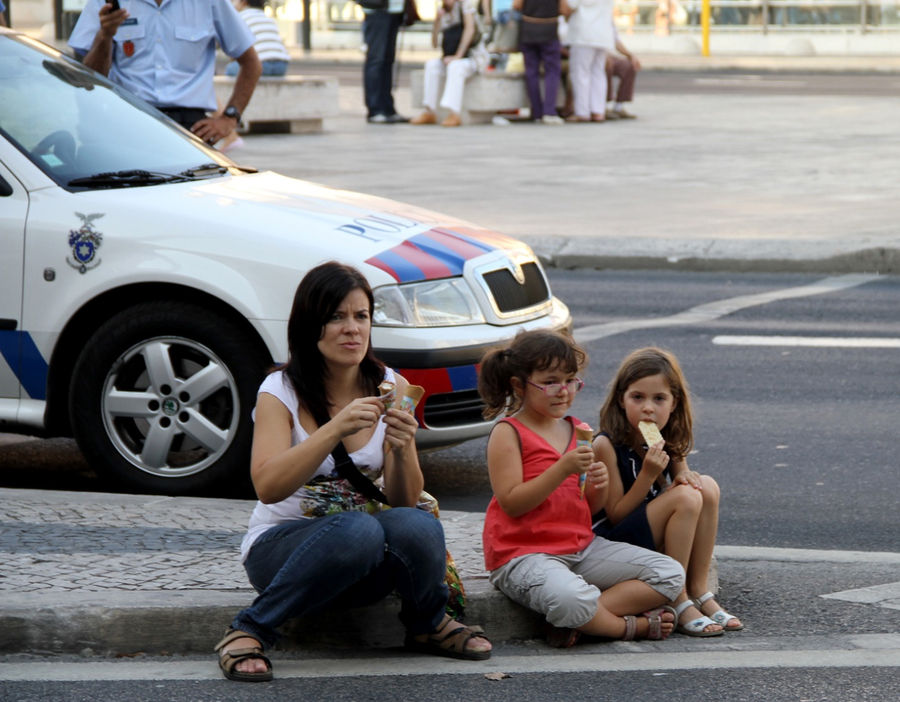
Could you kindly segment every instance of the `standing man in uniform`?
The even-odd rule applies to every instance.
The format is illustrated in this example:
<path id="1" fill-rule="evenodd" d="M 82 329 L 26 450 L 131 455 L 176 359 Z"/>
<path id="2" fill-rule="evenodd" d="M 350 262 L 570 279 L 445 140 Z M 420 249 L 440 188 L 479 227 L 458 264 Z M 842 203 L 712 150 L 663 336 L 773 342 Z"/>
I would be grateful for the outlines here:
<path id="1" fill-rule="evenodd" d="M 213 144 L 226 136 L 238 125 L 262 71 L 261 64 L 254 47 L 254 36 L 228 0 L 119 0 L 122 9 L 115 9 L 114 4 L 105 0 L 88 0 L 68 42 L 76 53 L 82 56 L 85 65 L 101 73 L 151 104 L 208 143 Z M 232 94 L 223 110 L 218 111 L 213 82 L 217 41 L 225 53 L 236 60 L 240 67 Z"/>
<path id="2" fill-rule="evenodd" d="M 368 122 L 378 124 L 392 124 L 409 122 L 408 118 L 403 117 L 396 113 L 392 94 L 393 72 L 398 32 L 403 18 L 404 0 L 388 0 L 384 9 L 365 9 L 365 18 L 363 26 L 363 36 L 367 49 L 363 72 L 363 83 Z"/>

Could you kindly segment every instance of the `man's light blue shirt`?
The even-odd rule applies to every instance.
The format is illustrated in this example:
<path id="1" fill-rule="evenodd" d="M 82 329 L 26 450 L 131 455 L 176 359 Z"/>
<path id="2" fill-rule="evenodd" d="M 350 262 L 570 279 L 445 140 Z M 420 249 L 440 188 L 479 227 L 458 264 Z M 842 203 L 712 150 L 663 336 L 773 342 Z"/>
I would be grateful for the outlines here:
<path id="1" fill-rule="evenodd" d="M 163 0 L 159 7 L 154 0 L 120 0 L 121 7 L 129 12 L 129 18 L 119 28 L 113 39 L 113 55 L 109 78 L 157 107 L 199 108 L 214 112 L 217 108 L 213 84 L 217 41 L 227 55 L 236 59 L 254 45 L 254 36 L 228 0 Z M 90 49 L 99 30 L 99 11 L 107 0 L 88 0 L 68 42 L 71 48 L 81 55 Z"/>

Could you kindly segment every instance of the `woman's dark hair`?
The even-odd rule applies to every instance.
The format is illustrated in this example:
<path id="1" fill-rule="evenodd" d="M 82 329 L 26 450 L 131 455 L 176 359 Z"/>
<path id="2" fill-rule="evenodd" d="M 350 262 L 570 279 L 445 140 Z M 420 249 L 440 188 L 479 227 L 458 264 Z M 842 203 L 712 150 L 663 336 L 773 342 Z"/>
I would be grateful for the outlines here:
<path id="1" fill-rule="evenodd" d="M 259 9 L 263 9 L 266 3 L 266 0 L 245 0 L 246 4 L 251 7 Z"/>
<path id="2" fill-rule="evenodd" d="M 665 442 L 665 450 L 673 459 L 685 459 L 693 447 L 692 426 L 693 419 L 689 386 L 675 354 L 656 347 L 646 347 L 632 351 L 622 362 L 610 385 L 608 394 L 599 414 L 600 430 L 608 434 L 612 444 L 628 445 L 636 439 L 636 431 L 628 422 L 623 405 L 625 393 L 632 384 L 646 377 L 662 375 L 665 379 L 676 403 L 665 427 L 660 428 Z"/>
<path id="3" fill-rule="evenodd" d="M 482 359 L 479 375 L 478 391 L 486 406 L 482 415 L 487 419 L 492 419 L 504 412 L 508 416 L 519 410 L 523 400 L 515 391 L 511 378 L 518 378 L 523 388 L 532 373 L 556 367 L 568 373 L 577 373 L 587 365 L 587 353 L 568 336 L 554 331 L 533 330 L 518 333 L 508 346 L 489 350 Z"/>
<path id="4" fill-rule="evenodd" d="M 287 362 L 280 366 L 291 382 L 303 407 L 321 424 L 327 421 L 330 403 L 324 386 L 329 371 L 318 347 L 325 326 L 348 294 L 357 289 L 362 290 L 368 299 L 370 319 L 373 312 L 374 300 L 371 288 L 363 274 L 354 268 L 331 260 L 311 269 L 300 282 L 296 291 L 287 329 L 289 354 Z M 359 366 L 367 394 L 374 395 L 384 376 L 384 365 L 374 357 L 369 337 L 367 352 Z"/>

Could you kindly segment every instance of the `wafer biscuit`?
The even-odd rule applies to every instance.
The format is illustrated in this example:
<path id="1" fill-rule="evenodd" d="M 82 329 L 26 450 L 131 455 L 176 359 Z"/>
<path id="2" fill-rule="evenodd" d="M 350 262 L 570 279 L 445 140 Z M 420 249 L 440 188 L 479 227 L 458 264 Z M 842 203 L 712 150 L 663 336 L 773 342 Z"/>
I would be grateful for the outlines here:
<path id="1" fill-rule="evenodd" d="M 644 421 L 640 421 L 638 427 L 648 447 L 653 446 L 664 440 L 657 426 L 654 422 Z"/>

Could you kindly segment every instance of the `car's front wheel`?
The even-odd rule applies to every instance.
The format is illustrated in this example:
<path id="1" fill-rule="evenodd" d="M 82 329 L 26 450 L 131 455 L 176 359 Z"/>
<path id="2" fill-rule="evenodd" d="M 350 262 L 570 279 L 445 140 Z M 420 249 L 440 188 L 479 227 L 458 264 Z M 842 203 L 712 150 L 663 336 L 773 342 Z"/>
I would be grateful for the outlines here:
<path id="1" fill-rule="evenodd" d="M 249 450 L 252 432 L 250 412 L 266 362 L 236 324 L 197 305 L 177 302 L 139 304 L 112 317 L 92 335 L 76 362 L 70 387 L 70 415 L 76 440 L 90 463 L 99 471 L 127 489 L 141 493 L 186 494 L 241 491 L 249 484 Z"/>

